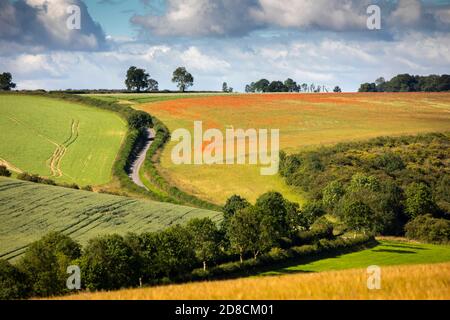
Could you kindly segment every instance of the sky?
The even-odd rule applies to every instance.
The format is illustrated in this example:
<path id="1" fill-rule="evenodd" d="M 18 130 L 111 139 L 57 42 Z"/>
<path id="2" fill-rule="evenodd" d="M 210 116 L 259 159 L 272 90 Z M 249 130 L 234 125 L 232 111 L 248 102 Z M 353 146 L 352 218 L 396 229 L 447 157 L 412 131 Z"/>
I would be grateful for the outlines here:
<path id="1" fill-rule="evenodd" d="M 380 76 L 388 79 L 399 73 L 407 73 L 424 75 L 450 73 L 450 0 L 191 0 L 0 0 L 0 72 L 11 72 L 18 89 L 123 89 L 126 71 L 132 65 L 145 69 L 159 84 L 160 89 L 177 89 L 171 81 L 172 72 L 179 66 L 185 66 L 194 77 L 193 90 L 221 90 L 223 81 L 241 93 L 248 83 L 264 78 L 271 80 L 293 79 L 300 83 L 324 85 L 331 89 L 338 84 L 344 91 L 356 91 L 361 83 L 372 82 Z M 366 10 L 371 4 L 380 7 L 381 30 L 369 30 L 367 20 L 372 17 Z M 67 11 L 72 4 L 80 7 L 80 29 L 69 29 L 66 24 L 72 13 Z"/>

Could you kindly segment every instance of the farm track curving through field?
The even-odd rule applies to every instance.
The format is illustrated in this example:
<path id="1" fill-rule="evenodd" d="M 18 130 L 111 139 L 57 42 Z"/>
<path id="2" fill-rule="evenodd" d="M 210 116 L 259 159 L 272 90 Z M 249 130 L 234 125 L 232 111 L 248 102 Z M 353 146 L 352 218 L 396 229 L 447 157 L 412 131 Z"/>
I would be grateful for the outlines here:
<path id="1" fill-rule="evenodd" d="M 79 120 L 72 120 L 71 127 L 71 131 L 70 135 L 62 144 L 58 144 L 57 147 L 51 157 L 47 162 L 49 162 L 50 169 L 52 173 L 52 176 L 57 177 L 61 177 L 63 174 L 61 168 L 61 163 L 62 159 L 67 152 L 67 148 L 77 140 L 79 132 Z"/>
<path id="2" fill-rule="evenodd" d="M 144 147 L 139 152 L 136 158 L 133 162 L 130 167 L 130 171 L 129 176 L 135 184 L 147 190 L 149 189 L 144 185 L 139 175 L 140 168 L 141 168 L 145 160 L 147 152 L 154 140 L 155 134 L 154 130 L 148 128 L 147 131 L 146 141 Z"/>
<path id="3" fill-rule="evenodd" d="M 71 128 L 69 137 L 61 144 L 51 139 L 32 126 L 25 123 L 10 115 L 8 118 L 12 121 L 20 125 L 25 127 L 55 146 L 56 148 L 53 154 L 47 161 L 49 167 L 51 172 L 51 176 L 56 177 L 61 177 L 63 174 L 60 167 L 62 158 L 63 158 L 67 151 L 67 148 L 77 140 L 79 133 L 79 120 L 72 120 L 71 124 Z M 22 172 L 20 169 L 16 168 L 11 164 L 7 163 L 5 159 L 0 159 L 0 163 L 4 163 L 14 171 L 18 172 Z"/>

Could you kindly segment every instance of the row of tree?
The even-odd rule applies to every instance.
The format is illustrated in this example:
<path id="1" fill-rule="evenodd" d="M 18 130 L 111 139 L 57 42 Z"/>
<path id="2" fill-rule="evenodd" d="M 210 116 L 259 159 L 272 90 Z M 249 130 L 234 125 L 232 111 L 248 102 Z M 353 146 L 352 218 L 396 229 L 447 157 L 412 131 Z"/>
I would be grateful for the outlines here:
<path id="1" fill-rule="evenodd" d="M 254 206 L 239 196 L 230 197 L 223 208 L 224 218 L 220 225 L 207 218 L 190 220 L 185 226 L 176 225 L 162 231 L 137 234 L 99 236 L 90 240 L 84 248 L 64 234 L 52 232 L 28 247 L 24 255 L 14 266 L 5 261 L 0 261 L 0 298 L 20 298 L 30 296 L 47 296 L 66 293 L 67 266 L 76 265 L 80 267 L 83 287 L 92 290 L 109 290 L 155 283 L 167 280 L 181 279 L 196 268 L 201 267 L 205 270 L 216 263 L 240 259 L 242 263 L 246 257 L 257 259 L 259 255 L 267 252 L 272 248 L 292 245 L 298 238 L 300 230 L 309 229 L 312 221 L 304 219 L 297 205 L 286 200 L 278 193 L 270 192 L 259 197 Z"/>
<path id="2" fill-rule="evenodd" d="M 436 75 L 422 76 L 406 74 L 400 74 L 387 81 L 382 77 L 378 78 L 374 83 L 365 83 L 360 85 L 359 92 L 439 92 L 450 91 L 450 75 L 445 74 L 443 75 Z"/>
<path id="3" fill-rule="evenodd" d="M 246 85 L 245 92 L 249 93 L 254 92 L 312 92 L 316 93 L 325 92 L 329 92 L 328 87 L 321 85 L 309 84 L 305 83 L 301 84 L 297 84 L 297 82 L 290 78 L 287 78 L 284 82 L 280 81 L 270 81 L 266 79 L 262 79 L 256 82 Z M 333 92 L 343 92 L 338 85 L 333 90 Z"/>

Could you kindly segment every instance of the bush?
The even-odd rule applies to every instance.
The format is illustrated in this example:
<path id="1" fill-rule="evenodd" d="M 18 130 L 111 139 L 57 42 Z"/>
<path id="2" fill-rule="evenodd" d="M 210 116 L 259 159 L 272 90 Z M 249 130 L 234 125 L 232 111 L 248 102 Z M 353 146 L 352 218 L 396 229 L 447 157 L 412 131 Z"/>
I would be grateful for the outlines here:
<path id="1" fill-rule="evenodd" d="M 82 274 L 83 284 L 87 289 L 96 290 L 111 290 L 135 286 L 139 285 L 137 273 L 137 260 L 131 249 L 120 235 L 108 235 L 91 239 L 88 243 L 80 260 L 80 266 Z"/>
<path id="2" fill-rule="evenodd" d="M 432 214 L 425 214 L 417 217 L 413 220 L 408 223 L 405 227 L 406 235 L 407 238 L 433 243 L 441 243 L 446 244 L 450 242 L 450 220 L 444 219 L 433 218 Z"/>
<path id="3" fill-rule="evenodd" d="M 0 176 L 10 177 L 11 176 L 11 172 L 5 167 L 7 166 L 0 165 Z"/>
<path id="4" fill-rule="evenodd" d="M 5 300 L 26 298 L 29 293 L 28 283 L 27 279 L 26 274 L 22 272 L 16 267 L 9 263 L 8 261 L 0 259 L 0 300 Z"/>
<path id="5" fill-rule="evenodd" d="M 61 294 L 67 291 L 66 285 L 67 275 L 66 270 L 72 261 L 80 257 L 81 253 L 81 249 L 80 245 L 69 237 L 61 233 L 55 232 L 51 232 L 39 240 L 31 244 L 26 251 L 25 254 L 18 264 L 19 269 L 26 274 L 30 284 L 31 289 L 30 294 L 34 296 L 48 296 Z"/>

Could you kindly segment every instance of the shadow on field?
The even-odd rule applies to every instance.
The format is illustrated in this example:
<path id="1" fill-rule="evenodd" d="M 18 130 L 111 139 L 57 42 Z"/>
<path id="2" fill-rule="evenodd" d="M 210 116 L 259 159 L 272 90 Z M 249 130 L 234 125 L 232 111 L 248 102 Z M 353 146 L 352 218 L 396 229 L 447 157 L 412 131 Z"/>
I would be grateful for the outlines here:
<path id="1" fill-rule="evenodd" d="M 386 249 L 376 249 L 374 250 L 370 250 L 373 252 L 385 252 L 390 253 L 407 254 L 417 254 L 417 252 L 408 250 L 404 250 Z"/>
<path id="2" fill-rule="evenodd" d="M 351 248 L 341 251 L 337 253 L 324 253 L 317 255 L 309 257 L 305 257 L 297 259 L 290 260 L 286 262 L 259 268 L 253 275 L 262 276 L 286 275 L 288 274 L 311 273 L 315 271 L 299 270 L 292 270 L 286 269 L 290 267 L 297 266 L 314 262 L 319 260 L 331 258 L 338 258 L 343 255 L 364 250 L 373 248 L 381 244 L 376 241 L 372 242 L 367 244 L 356 248 Z M 403 254 L 406 251 L 402 251 Z"/>
<path id="3" fill-rule="evenodd" d="M 409 249 L 420 250 L 429 250 L 428 248 L 424 248 L 419 246 L 411 245 L 390 244 L 384 244 L 385 247 L 403 248 Z"/>

